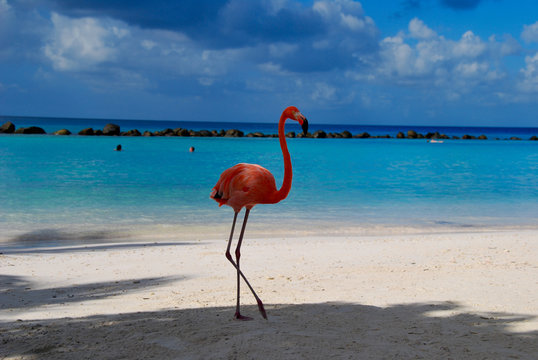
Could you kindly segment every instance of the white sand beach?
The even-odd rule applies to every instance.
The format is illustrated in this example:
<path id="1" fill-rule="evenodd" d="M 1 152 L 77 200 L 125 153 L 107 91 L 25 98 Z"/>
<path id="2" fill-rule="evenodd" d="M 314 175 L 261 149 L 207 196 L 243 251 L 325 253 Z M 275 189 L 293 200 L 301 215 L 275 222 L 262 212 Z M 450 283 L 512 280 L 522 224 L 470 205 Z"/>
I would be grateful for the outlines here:
<path id="1" fill-rule="evenodd" d="M 266 305 L 268 320 L 263 320 L 247 287 L 242 287 L 242 313 L 255 319 L 245 322 L 234 320 L 235 292 L 235 270 L 225 258 L 226 233 L 218 240 L 164 239 L 41 248 L 5 248 L 0 256 L 0 358 L 5 359 L 389 359 L 536 359 L 538 352 L 538 230 L 467 230 L 458 231 L 394 234 L 252 238 L 247 234 L 242 251 L 242 269 Z"/>

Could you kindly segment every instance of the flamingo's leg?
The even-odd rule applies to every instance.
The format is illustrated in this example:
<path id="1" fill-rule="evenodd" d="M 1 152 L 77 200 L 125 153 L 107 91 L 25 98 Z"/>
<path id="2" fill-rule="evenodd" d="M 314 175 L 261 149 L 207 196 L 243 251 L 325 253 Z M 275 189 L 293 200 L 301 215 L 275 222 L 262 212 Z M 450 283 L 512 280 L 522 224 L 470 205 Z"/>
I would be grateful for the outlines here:
<path id="1" fill-rule="evenodd" d="M 262 302 L 248 282 L 245 277 L 240 270 L 240 250 L 248 218 L 251 209 L 246 209 L 245 215 L 242 227 L 237 246 L 235 252 L 237 264 L 237 270 L 238 274 L 237 278 L 238 284 L 238 290 L 237 303 L 236 318 L 243 317 L 239 313 L 239 275 L 241 275 L 249 287 L 255 298 L 257 302 L 259 310 L 263 318 L 267 320 L 267 316 Z"/>
<path id="2" fill-rule="evenodd" d="M 250 320 L 253 318 L 246 317 L 241 315 L 239 311 L 240 305 L 240 284 L 239 277 L 241 276 L 251 291 L 255 298 L 257 302 L 259 310 L 263 317 L 263 318 L 267 319 L 267 317 L 263 304 L 251 285 L 245 276 L 240 269 L 239 265 L 240 253 L 240 248 L 242 241 L 248 217 L 250 210 L 246 209 L 245 218 L 243 224 L 240 236 L 236 250 L 237 265 L 234 261 L 230 253 L 230 248 L 236 221 L 238 213 L 235 213 L 229 240 L 226 252 L 226 257 L 232 264 L 236 268 L 237 272 L 237 298 L 236 311 L 235 318 L 241 320 Z"/>

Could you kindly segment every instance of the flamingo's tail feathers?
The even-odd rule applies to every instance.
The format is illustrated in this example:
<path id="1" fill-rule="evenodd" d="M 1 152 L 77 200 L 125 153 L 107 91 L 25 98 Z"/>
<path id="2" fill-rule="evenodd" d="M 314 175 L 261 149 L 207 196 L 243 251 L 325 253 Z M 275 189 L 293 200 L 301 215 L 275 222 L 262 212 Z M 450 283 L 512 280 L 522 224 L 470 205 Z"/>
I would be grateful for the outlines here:
<path id="1" fill-rule="evenodd" d="M 214 188 L 211 193 L 210 196 L 211 199 L 213 199 L 219 203 L 219 207 L 223 205 L 227 202 L 227 200 L 222 198 L 222 196 L 223 194 L 217 191 L 218 190 Z"/>

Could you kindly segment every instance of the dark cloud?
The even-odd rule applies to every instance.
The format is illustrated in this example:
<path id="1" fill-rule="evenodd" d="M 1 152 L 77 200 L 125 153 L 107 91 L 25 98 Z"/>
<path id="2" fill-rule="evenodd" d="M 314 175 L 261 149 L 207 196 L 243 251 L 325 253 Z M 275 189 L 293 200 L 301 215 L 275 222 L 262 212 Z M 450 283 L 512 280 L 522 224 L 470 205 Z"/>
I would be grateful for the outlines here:
<path id="1" fill-rule="evenodd" d="M 359 3 L 351 1 L 344 1 L 337 3 L 330 1 L 322 1 L 311 6 L 307 6 L 297 1 L 291 1 L 280 4 L 270 1 L 236 0 L 218 1 L 196 0 L 185 0 L 173 2 L 164 0 L 145 1 L 137 0 L 128 1 L 108 0 L 46 0 L 55 12 L 70 17 L 85 17 L 112 18 L 142 29 L 156 29 L 180 32 L 185 34 L 201 48 L 219 50 L 245 48 L 249 47 L 259 49 L 266 58 L 257 60 L 258 63 L 270 62 L 280 65 L 281 69 L 296 72 L 310 72 L 352 68 L 359 62 L 358 58 L 378 51 L 379 34 L 372 20 L 366 18 Z M 274 43 L 278 46 L 285 44 L 293 46 L 294 50 L 281 54 L 269 50 Z"/>
<path id="2" fill-rule="evenodd" d="M 290 7 L 271 12 L 266 2 L 241 0 L 216 1 L 196 0 L 169 1 L 165 0 L 144 1 L 140 0 L 127 1 L 109 0 L 49 0 L 54 10 L 64 15 L 72 17 L 109 17 L 123 21 L 130 25 L 146 29 L 155 29 L 179 31 L 211 48 L 220 48 L 248 46 L 262 42 L 287 41 L 305 38 L 324 31 L 324 25 L 320 20 L 319 16 L 310 9 L 291 2 Z"/>
<path id="3" fill-rule="evenodd" d="M 462 10 L 473 9 L 477 7 L 480 4 L 481 0 L 441 0 L 441 4 L 449 8 L 456 10 Z"/>

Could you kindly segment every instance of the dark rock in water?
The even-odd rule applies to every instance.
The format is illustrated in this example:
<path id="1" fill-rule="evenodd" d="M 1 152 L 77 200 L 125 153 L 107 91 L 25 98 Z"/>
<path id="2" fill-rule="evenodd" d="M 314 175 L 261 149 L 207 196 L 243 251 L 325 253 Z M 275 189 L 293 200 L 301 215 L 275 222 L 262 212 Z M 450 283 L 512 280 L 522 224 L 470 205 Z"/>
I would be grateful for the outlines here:
<path id="1" fill-rule="evenodd" d="M 291 131 L 287 133 L 286 136 L 286 137 L 291 138 L 295 138 L 296 136 L 295 132 Z"/>
<path id="2" fill-rule="evenodd" d="M 141 136 L 141 134 L 137 129 L 133 129 L 126 132 L 122 132 L 121 135 L 124 136 Z"/>
<path id="3" fill-rule="evenodd" d="M 314 132 L 312 136 L 315 138 L 326 138 L 327 136 L 327 134 L 322 130 L 318 130 Z"/>
<path id="4" fill-rule="evenodd" d="M 297 138 L 312 138 L 314 137 L 309 131 L 306 135 L 302 132 L 301 132 L 296 135 Z"/>
<path id="5" fill-rule="evenodd" d="M 457 136 L 452 136 L 452 139 L 454 140 L 458 140 L 461 138 Z"/>
<path id="6" fill-rule="evenodd" d="M 403 132 L 398 132 L 396 136 L 396 138 L 401 139 L 405 138 L 405 134 L 404 136 Z"/>
<path id="7" fill-rule="evenodd" d="M 477 137 L 479 138 L 477 139 L 482 140 L 487 140 L 487 136 L 483 134 Z"/>
<path id="8" fill-rule="evenodd" d="M 111 123 L 106 125 L 105 126 L 103 129 L 103 135 L 110 136 L 116 136 L 120 135 L 120 126 Z"/>
<path id="9" fill-rule="evenodd" d="M 15 131 L 15 126 L 12 122 L 8 121 L 1 126 L 0 127 L 0 133 L 14 133 Z"/>
<path id="10" fill-rule="evenodd" d="M 210 137 L 214 135 L 209 131 L 207 130 L 200 130 L 200 136 L 205 137 Z"/>
<path id="11" fill-rule="evenodd" d="M 538 136 L 534 135 L 535 136 L 530 136 L 532 137 L 528 140 L 537 141 L 538 140 Z"/>
<path id="12" fill-rule="evenodd" d="M 159 132 L 158 131 L 159 136 L 174 136 L 176 135 L 173 129 L 169 128 L 163 130 Z"/>
<path id="13" fill-rule="evenodd" d="M 252 132 L 254 133 L 249 133 L 245 136 L 250 137 L 265 137 L 265 135 L 263 133 L 259 132 Z"/>
<path id="14" fill-rule="evenodd" d="M 521 138 L 514 136 L 513 136 L 509 138 L 511 139 L 509 140 L 521 140 Z"/>
<path id="15" fill-rule="evenodd" d="M 141 135 L 148 137 L 154 136 L 155 135 L 151 132 L 147 130 Z"/>
<path id="16" fill-rule="evenodd" d="M 15 131 L 15 133 L 20 134 L 46 134 L 46 132 L 42 128 L 34 126 L 30 126 L 32 127 L 20 128 Z"/>
<path id="17" fill-rule="evenodd" d="M 407 133 L 407 138 L 414 139 L 416 139 L 418 136 L 416 132 L 417 131 L 412 130 L 409 130 Z"/>
<path id="18" fill-rule="evenodd" d="M 86 128 L 81 130 L 80 130 L 78 134 L 79 135 L 94 135 L 94 131 L 93 128 Z"/>
<path id="19" fill-rule="evenodd" d="M 341 133 L 341 134 L 343 138 L 352 138 L 352 134 L 349 131 L 345 130 Z"/>
<path id="20" fill-rule="evenodd" d="M 241 131 L 237 129 L 230 129 L 226 131 L 224 136 L 229 137 L 243 137 L 244 135 L 245 134 Z"/>
<path id="21" fill-rule="evenodd" d="M 101 136 L 99 135 L 103 135 L 103 131 L 101 129 L 97 129 L 96 131 L 95 129 L 94 135 Z"/>
<path id="22" fill-rule="evenodd" d="M 363 132 L 358 134 L 357 134 L 353 137 L 355 138 L 359 138 L 363 139 L 365 138 L 369 138 L 371 137 L 369 133 L 365 132 Z"/>
<path id="23" fill-rule="evenodd" d="M 462 139 L 467 140 L 472 139 L 476 139 L 476 137 L 471 135 L 466 135 L 468 134 L 464 135 L 463 134 Z"/>
<path id="24" fill-rule="evenodd" d="M 191 135 L 190 134 L 189 130 L 180 128 L 174 130 L 176 135 L 179 136 L 187 137 Z"/>
<path id="25" fill-rule="evenodd" d="M 61 129 L 56 131 L 52 134 L 55 135 L 71 135 L 71 132 L 67 129 Z"/>
<path id="26" fill-rule="evenodd" d="M 340 133 L 333 133 L 331 132 L 327 134 L 327 138 L 343 138 L 343 135 Z"/>

